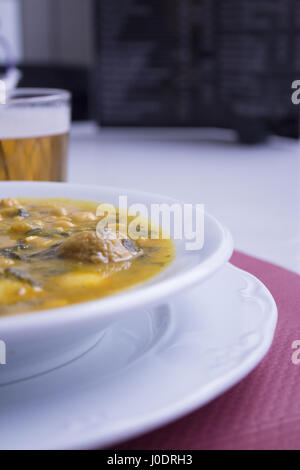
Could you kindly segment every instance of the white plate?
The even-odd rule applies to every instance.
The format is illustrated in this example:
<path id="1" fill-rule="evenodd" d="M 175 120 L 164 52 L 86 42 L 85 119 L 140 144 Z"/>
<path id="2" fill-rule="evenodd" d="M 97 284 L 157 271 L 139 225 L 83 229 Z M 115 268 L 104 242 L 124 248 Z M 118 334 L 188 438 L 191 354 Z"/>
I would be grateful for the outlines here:
<path id="1" fill-rule="evenodd" d="M 6 342 L 8 349 L 8 366 L 0 371 L 0 385 L 52 369 L 81 354 L 95 344 L 106 327 L 119 318 L 146 307 L 156 305 L 187 288 L 204 281 L 217 271 L 230 257 L 233 247 L 232 239 L 226 228 L 209 215 L 205 213 L 204 226 L 204 247 L 198 251 L 186 251 L 184 240 L 176 241 L 176 254 L 174 262 L 163 272 L 149 281 L 121 293 L 94 301 L 79 303 L 66 307 L 14 316 L 0 317 L 0 339 Z M 147 194 L 139 191 L 108 187 L 77 185 L 62 183 L 26 182 L 0 182 L 0 197 L 64 197 L 118 204 L 119 195 L 126 195 L 128 199 L 128 207 L 134 203 L 142 203 L 150 211 L 151 204 L 172 204 L 176 201 L 164 196 Z"/>
<path id="2" fill-rule="evenodd" d="M 152 310 L 142 311 L 111 326 L 96 346 L 80 358 L 52 372 L 12 385 L 0 387 L 0 445 L 2 449 L 52 449 L 89 448 L 97 446 L 108 446 L 164 424 L 208 402 L 240 380 L 254 368 L 263 357 L 271 345 L 277 319 L 277 311 L 273 298 L 264 285 L 251 275 L 228 265 L 204 285 L 195 288 L 172 302 Z"/>

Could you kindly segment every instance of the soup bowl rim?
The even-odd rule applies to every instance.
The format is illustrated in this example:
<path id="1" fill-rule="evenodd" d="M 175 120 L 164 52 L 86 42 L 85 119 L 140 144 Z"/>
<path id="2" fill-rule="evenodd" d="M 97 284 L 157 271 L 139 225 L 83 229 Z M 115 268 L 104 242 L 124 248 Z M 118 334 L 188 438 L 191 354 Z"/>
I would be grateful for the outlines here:
<path id="1" fill-rule="evenodd" d="M 208 279 L 228 261 L 233 251 L 233 240 L 229 230 L 225 227 L 214 217 L 205 211 L 205 217 L 220 235 L 220 241 L 214 252 L 204 261 L 187 270 L 152 284 L 147 281 L 132 287 L 119 293 L 93 300 L 76 303 L 67 306 L 48 309 L 37 310 L 30 312 L 18 313 L 0 317 L 0 331 L 8 331 L 16 329 L 23 331 L 28 328 L 36 328 L 57 325 L 65 325 L 75 322 L 86 322 L 95 320 L 105 316 L 111 318 L 119 315 L 123 312 L 135 311 L 141 308 L 159 305 L 176 295 Z M 38 191 L 42 188 L 49 188 L 49 195 L 52 187 L 61 190 L 61 196 L 55 195 L 50 197 L 65 198 L 64 188 L 82 193 L 95 191 L 95 200 L 97 197 L 96 193 L 105 192 L 120 194 L 136 195 L 146 201 L 155 198 L 169 203 L 180 202 L 168 196 L 143 191 L 111 186 L 102 186 L 71 183 L 7 181 L 8 182 L 0 182 L 0 199 L 2 188 L 18 186 L 19 190 L 15 197 L 22 197 L 19 192 L 27 188 L 33 193 L 30 197 L 42 198 Z M 81 195 L 80 200 L 92 200 Z M 76 199 L 75 196 L 69 198 Z"/>

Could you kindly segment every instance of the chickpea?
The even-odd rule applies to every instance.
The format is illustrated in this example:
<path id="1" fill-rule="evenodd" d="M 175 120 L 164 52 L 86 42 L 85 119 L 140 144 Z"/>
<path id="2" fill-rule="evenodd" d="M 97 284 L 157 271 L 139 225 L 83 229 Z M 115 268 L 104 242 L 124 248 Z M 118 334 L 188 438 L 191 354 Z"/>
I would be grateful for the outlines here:
<path id="1" fill-rule="evenodd" d="M 18 232 L 23 233 L 33 228 L 32 227 L 30 224 L 29 224 L 25 222 L 18 222 L 11 225 L 10 231 L 14 232 Z"/>
<path id="2" fill-rule="evenodd" d="M 9 217 L 13 216 L 16 212 L 16 208 L 12 207 L 6 207 L 8 208 L 1 209 L 1 216 L 5 217 Z"/>
<path id="3" fill-rule="evenodd" d="M 58 220 L 57 216 L 48 216 L 46 220 L 44 221 L 49 224 L 50 223 L 56 222 Z"/>
<path id="4" fill-rule="evenodd" d="M 24 239 L 28 242 L 31 242 L 37 239 L 38 238 L 40 237 L 37 236 L 29 236 Z"/>
<path id="5" fill-rule="evenodd" d="M 33 219 L 35 220 L 31 220 L 30 223 L 31 225 L 32 223 L 32 228 L 42 228 L 44 227 L 44 223 L 41 220 L 37 219 Z"/>
<path id="6" fill-rule="evenodd" d="M 24 222 L 25 221 L 21 222 L 18 222 L 11 225 L 10 231 L 20 233 L 24 233 L 30 230 L 35 228 L 39 228 L 43 226 L 42 222 L 40 221 L 32 221 L 32 223 Z"/>
<path id="7" fill-rule="evenodd" d="M 29 236 L 25 238 L 26 242 L 30 243 L 34 248 L 46 248 L 52 245 L 53 244 L 53 240 L 37 236 Z"/>
<path id="8" fill-rule="evenodd" d="M 78 222 L 86 222 L 93 221 L 97 220 L 97 219 L 96 215 L 91 212 L 80 212 L 72 215 L 72 217 L 73 221 Z"/>
<path id="9" fill-rule="evenodd" d="M 18 200 L 13 198 L 5 198 L 1 200 L 0 205 L 2 207 L 8 207 L 13 208 L 11 207 L 17 208 L 21 206 Z"/>
<path id="10" fill-rule="evenodd" d="M 67 216 L 68 214 L 68 210 L 66 208 L 59 206 L 55 206 L 50 209 L 50 213 L 57 216 Z"/>
<path id="11" fill-rule="evenodd" d="M 61 228 L 66 229 L 71 228 L 75 226 L 70 220 L 66 219 L 62 219 L 55 221 L 53 224 L 53 226 L 58 227 L 63 227 Z"/>
<path id="12" fill-rule="evenodd" d="M 38 241 L 39 247 L 46 248 L 52 246 L 53 242 L 51 239 L 41 238 L 40 237 Z"/>

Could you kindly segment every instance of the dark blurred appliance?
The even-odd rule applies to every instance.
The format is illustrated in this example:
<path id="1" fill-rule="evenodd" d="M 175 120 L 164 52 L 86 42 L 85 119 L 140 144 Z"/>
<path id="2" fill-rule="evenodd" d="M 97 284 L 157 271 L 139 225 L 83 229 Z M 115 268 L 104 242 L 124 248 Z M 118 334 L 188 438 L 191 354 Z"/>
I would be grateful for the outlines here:
<path id="1" fill-rule="evenodd" d="M 95 118 L 104 126 L 202 126 L 232 128 L 237 131 L 242 141 L 252 143 L 260 141 L 270 134 L 275 134 L 297 138 L 299 134 L 299 108 L 291 103 L 291 83 L 300 77 L 300 0 L 95 0 L 95 11 L 97 58 L 94 73 Z"/>

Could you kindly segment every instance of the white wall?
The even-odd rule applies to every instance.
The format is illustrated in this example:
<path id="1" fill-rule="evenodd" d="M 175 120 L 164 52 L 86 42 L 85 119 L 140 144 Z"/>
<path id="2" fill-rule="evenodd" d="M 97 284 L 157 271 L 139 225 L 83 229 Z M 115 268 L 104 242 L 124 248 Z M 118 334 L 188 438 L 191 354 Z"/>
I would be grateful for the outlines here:
<path id="1" fill-rule="evenodd" d="M 12 51 L 14 57 L 18 62 L 22 57 L 22 34 L 21 25 L 20 8 L 20 4 L 19 0 L 0 0 L 0 34 L 4 36 L 8 41 Z M 0 54 L 0 63 L 4 63 L 3 53 L 1 49 Z"/>
<path id="2" fill-rule="evenodd" d="M 52 62 L 64 64 L 86 65 L 90 64 L 93 58 L 93 17 L 92 6 L 93 0 L 19 0 L 21 4 L 22 30 L 23 28 L 23 50 L 24 60 L 31 63 L 38 62 L 47 63 Z"/>

